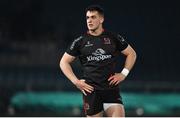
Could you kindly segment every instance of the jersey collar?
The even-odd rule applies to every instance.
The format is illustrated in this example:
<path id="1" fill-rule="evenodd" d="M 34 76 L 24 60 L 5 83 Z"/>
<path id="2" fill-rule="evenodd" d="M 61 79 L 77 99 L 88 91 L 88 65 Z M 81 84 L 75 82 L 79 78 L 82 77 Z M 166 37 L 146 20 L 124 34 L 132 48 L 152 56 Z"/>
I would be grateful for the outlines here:
<path id="1" fill-rule="evenodd" d="M 102 35 L 103 33 L 104 35 L 105 29 L 103 29 L 101 34 L 99 35 L 98 36 Z M 87 31 L 87 35 L 93 36 L 95 35 L 92 35 L 88 32 L 90 31 Z"/>

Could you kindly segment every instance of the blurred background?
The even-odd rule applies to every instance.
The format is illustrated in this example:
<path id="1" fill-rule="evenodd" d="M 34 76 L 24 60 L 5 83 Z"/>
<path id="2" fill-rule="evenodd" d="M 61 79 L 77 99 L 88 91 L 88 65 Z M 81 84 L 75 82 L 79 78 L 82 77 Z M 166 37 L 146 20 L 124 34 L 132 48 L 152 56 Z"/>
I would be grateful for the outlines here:
<path id="1" fill-rule="evenodd" d="M 141 0 L 120 0 L 116 1 L 108 0 L 24 0 L 1 0 L 0 3 L 0 116 L 84 116 L 82 108 L 82 99 L 81 94 L 73 84 L 64 76 L 59 68 L 59 61 L 66 49 L 69 43 L 82 33 L 86 32 L 85 8 L 89 5 L 94 4 L 100 4 L 105 10 L 105 29 L 119 32 L 135 49 L 138 55 L 136 64 L 126 80 L 120 86 L 122 97 L 124 101 L 126 112 L 126 116 L 180 116 L 180 71 L 179 73 L 180 62 L 179 46 L 180 40 L 180 9 L 178 0 L 165 1 L 161 0 L 151 0 L 147 1 Z M 82 74 L 78 58 L 72 65 L 74 70 L 78 77 Z M 117 66 L 117 70 L 122 69 L 124 57 L 120 57 L 120 62 Z"/>

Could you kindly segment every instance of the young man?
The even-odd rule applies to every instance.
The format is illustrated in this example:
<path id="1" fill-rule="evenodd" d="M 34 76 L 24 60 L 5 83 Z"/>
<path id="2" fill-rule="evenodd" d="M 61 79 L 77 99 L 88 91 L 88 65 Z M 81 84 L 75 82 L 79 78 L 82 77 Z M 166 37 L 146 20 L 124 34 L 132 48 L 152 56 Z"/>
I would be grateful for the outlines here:
<path id="1" fill-rule="evenodd" d="M 125 79 L 129 72 L 132 68 L 135 62 L 136 58 L 136 54 L 132 47 L 118 34 L 112 33 L 107 31 L 103 29 L 104 15 L 103 9 L 99 6 L 95 5 L 91 5 L 86 10 L 86 16 L 88 31 L 87 33 L 75 39 L 64 54 L 60 62 L 60 67 L 63 72 L 67 77 L 83 94 L 84 106 L 85 114 L 90 117 L 99 117 L 103 115 L 103 111 L 105 111 L 107 117 L 124 117 L 125 113 L 122 100 L 119 91 L 118 85 Z M 70 64 L 78 56 L 82 65 L 84 73 L 81 79 L 80 79 L 74 74 Z M 121 72 L 115 74 L 115 67 L 117 63 L 117 58 L 120 53 L 124 54 L 126 57 L 124 68 Z"/>

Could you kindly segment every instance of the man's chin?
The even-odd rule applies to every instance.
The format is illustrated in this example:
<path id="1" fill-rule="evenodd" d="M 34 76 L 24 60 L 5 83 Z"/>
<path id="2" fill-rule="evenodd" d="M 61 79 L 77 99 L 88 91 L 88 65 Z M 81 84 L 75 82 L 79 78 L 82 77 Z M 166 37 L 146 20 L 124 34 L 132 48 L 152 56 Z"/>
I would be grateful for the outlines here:
<path id="1" fill-rule="evenodd" d="M 94 31 L 97 29 L 90 28 L 89 27 L 89 31 L 95 32 Z"/>

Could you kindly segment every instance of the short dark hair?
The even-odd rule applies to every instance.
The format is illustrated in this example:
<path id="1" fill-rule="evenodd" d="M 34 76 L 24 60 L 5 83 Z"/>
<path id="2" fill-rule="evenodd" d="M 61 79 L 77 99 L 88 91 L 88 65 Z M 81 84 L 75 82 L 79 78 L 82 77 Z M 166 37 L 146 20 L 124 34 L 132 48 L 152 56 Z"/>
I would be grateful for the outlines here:
<path id="1" fill-rule="evenodd" d="M 104 16 L 104 9 L 99 5 L 91 5 L 87 7 L 86 10 L 86 14 L 87 12 L 88 11 L 97 11 L 100 15 Z"/>

